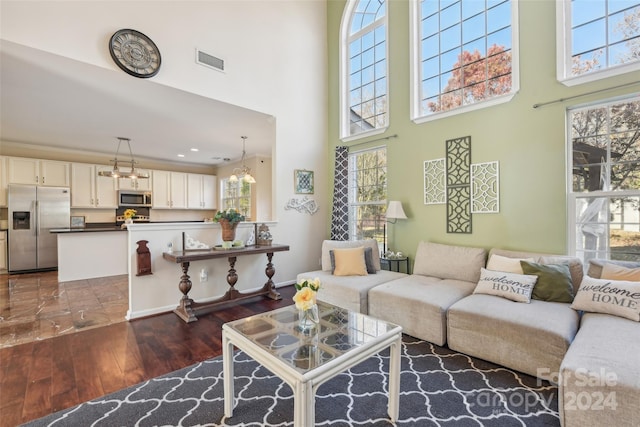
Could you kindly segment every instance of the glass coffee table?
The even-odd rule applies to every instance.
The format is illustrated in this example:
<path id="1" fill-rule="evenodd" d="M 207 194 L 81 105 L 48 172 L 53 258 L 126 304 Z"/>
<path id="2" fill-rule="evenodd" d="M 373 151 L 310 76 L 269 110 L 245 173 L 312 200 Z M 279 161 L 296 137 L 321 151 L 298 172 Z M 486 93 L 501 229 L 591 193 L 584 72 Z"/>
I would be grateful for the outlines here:
<path id="1" fill-rule="evenodd" d="M 315 397 L 318 387 L 328 380 L 385 349 L 390 347 L 388 413 L 392 421 L 397 420 L 399 413 L 399 399 L 401 340 L 402 330 L 400 326 L 328 304 L 318 302 L 320 323 L 312 331 L 301 331 L 298 327 L 298 312 L 294 305 L 223 324 L 222 339 L 223 349 L 224 402 L 225 416 L 232 417 L 235 404 L 234 383 L 233 346 L 237 347 L 280 378 L 292 388 L 294 397 L 294 427 L 315 426 Z"/>

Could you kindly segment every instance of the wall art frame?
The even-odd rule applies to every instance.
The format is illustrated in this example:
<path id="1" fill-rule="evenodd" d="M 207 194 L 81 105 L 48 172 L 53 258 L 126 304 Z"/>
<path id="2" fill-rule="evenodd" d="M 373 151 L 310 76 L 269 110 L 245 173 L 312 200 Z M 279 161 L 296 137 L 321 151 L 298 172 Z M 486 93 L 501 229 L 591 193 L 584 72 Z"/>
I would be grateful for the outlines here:
<path id="1" fill-rule="evenodd" d="M 314 194 L 314 172 L 312 171 L 301 169 L 295 169 L 294 172 L 294 190 L 296 194 Z"/>
<path id="2" fill-rule="evenodd" d="M 70 228 L 77 229 L 85 228 L 86 225 L 85 220 L 85 216 L 71 216 L 70 219 Z"/>

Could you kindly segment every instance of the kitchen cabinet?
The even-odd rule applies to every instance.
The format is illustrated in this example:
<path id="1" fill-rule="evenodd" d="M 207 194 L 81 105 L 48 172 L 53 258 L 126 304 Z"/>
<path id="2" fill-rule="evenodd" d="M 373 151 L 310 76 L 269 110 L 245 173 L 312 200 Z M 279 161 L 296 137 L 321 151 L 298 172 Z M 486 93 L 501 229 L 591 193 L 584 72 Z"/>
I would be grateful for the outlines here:
<path id="1" fill-rule="evenodd" d="M 26 184 L 42 186 L 57 186 L 66 187 L 70 186 L 70 164 L 66 162 L 14 157 L 8 157 L 8 184 Z"/>
<path id="2" fill-rule="evenodd" d="M 0 270 L 6 270 L 8 265 L 7 260 L 7 232 L 3 230 L 4 231 L 0 231 Z"/>
<path id="3" fill-rule="evenodd" d="M 98 176 L 98 172 L 102 170 L 111 170 L 111 166 L 106 166 L 78 163 L 71 163 L 71 208 L 90 208 L 115 209 L 118 207 L 117 190 L 118 183 L 115 178 Z"/>
<path id="4" fill-rule="evenodd" d="M 188 174 L 187 181 L 187 207 L 190 209 L 206 209 L 211 210 L 216 208 L 216 185 L 217 179 L 215 175 L 192 174 Z"/>
<path id="5" fill-rule="evenodd" d="M 0 157 L 0 206 L 7 206 L 8 202 L 7 197 L 8 184 L 7 161 L 7 157 Z"/>
<path id="6" fill-rule="evenodd" d="M 184 173 L 154 170 L 152 173 L 152 207 L 158 209 L 183 209 L 187 207 L 187 174 Z"/>
<path id="7" fill-rule="evenodd" d="M 118 183 L 119 190 L 124 190 L 147 191 L 152 191 L 152 182 L 151 171 L 147 170 L 140 169 L 136 169 L 138 173 L 145 174 L 149 175 L 149 179 L 137 179 L 123 178 L 119 178 Z"/>

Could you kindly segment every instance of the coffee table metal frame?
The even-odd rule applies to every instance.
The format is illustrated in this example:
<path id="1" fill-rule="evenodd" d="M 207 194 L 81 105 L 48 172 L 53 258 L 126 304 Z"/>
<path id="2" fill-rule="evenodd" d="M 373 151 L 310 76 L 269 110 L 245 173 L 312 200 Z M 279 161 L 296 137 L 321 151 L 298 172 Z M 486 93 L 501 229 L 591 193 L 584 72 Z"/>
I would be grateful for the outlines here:
<path id="1" fill-rule="evenodd" d="M 328 380 L 388 347 L 390 351 L 388 392 L 388 414 L 392 422 L 397 420 L 399 415 L 400 369 L 402 327 L 324 303 L 319 303 L 321 323 L 312 334 L 297 331 L 298 314 L 294 306 L 290 306 L 224 324 L 222 334 L 223 356 L 224 404 L 225 417 L 232 417 L 235 405 L 233 352 L 234 345 L 240 349 L 289 385 L 292 389 L 294 396 L 294 427 L 307 427 L 315 425 L 315 397 L 318 387 Z M 311 339 L 315 339 L 322 349 L 330 354 L 329 360 L 322 361 L 306 369 L 297 368 L 282 354 L 290 353 Z M 337 333 L 346 333 L 360 343 L 349 349 L 332 353 L 331 346 L 322 345 L 322 338 Z M 289 339 L 296 336 L 299 340 L 276 350 L 268 348 L 257 341 L 260 337 L 269 336 L 275 333 L 285 334 Z M 242 327 L 247 326 L 247 322 L 261 322 L 272 323 L 272 329 L 264 329 L 256 335 L 249 335 L 242 333 Z M 355 320 L 349 321 L 347 326 L 333 325 L 325 320 L 331 315 L 332 309 Z M 274 320 L 276 314 L 287 315 L 289 311 L 291 322 L 279 323 Z"/>

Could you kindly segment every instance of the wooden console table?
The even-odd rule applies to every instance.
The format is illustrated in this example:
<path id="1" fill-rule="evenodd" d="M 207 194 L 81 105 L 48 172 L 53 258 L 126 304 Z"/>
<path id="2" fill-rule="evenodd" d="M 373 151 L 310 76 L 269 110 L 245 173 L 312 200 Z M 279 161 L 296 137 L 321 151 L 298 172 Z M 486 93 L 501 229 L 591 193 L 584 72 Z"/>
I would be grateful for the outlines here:
<path id="1" fill-rule="evenodd" d="M 275 300 L 281 299 L 280 294 L 276 291 L 272 278 L 275 273 L 275 269 L 272 263 L 273 252 L 289 251 L 289 245 L 272 244 L 268 246 L 250 246 L 236 249 L 220 250 L 186 251 L 177 251 L 169 253 L 163 253 L 163 259 L 180 264 L 183 272 L 178 286 L 183 295 L 178 306 L 173 312 L 186 322 L 192 322 L 197 320 L 196 313 L 202 313 L 214 310 L 218 306 L 229 302 L 263 295 Z M 228 258 L 230 268 L 227 275 L 227 282 L 230 287 L 223 297 L 207 303 L 195 303 L 188 295 L 192 285 L 188 271 L 190 262 L 219 258 Z M 245 293 L 241 293 L 234 288 L 238 278 L 235 268 L 235 264 L 238 256 L 260 254 L 267 254 L 268 263 L 265 272 L 268 279 L 261 290 Z"/>

